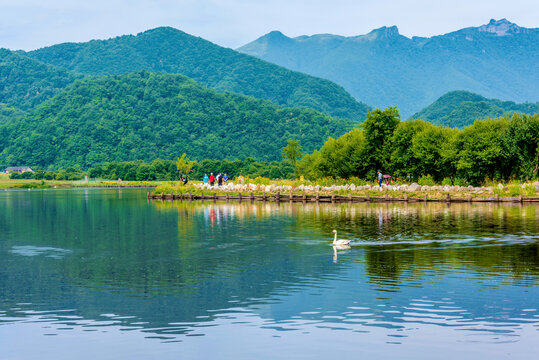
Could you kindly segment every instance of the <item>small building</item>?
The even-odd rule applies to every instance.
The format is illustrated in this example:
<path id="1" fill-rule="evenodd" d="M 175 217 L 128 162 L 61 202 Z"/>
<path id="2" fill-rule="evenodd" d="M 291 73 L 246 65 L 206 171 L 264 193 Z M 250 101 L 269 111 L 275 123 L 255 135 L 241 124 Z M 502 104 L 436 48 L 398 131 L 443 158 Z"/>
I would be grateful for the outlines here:
<path id="1" fill-rule="evenodd" d="M 4 171 L 5 174 L 16 173 L 21 174 L 25 172 L 35 172 L 29 167 L 7 167 Z"/>

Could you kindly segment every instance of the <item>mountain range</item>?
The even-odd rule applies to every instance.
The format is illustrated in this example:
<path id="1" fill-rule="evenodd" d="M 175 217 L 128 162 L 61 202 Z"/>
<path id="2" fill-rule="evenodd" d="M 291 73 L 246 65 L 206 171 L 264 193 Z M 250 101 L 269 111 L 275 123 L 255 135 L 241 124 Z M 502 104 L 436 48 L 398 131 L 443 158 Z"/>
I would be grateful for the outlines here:
<path id="1" fill-rule="evenodd" d="M 408 38 L 400 34 L 396 26 L 378 28 L 365 35 L 348 37 L 326 34 L 290 38 L 278 31 L 271 32 L 250 43 L 240 47 L 239 51 L 291 69 L 331 80 L 342 86 L 356 98 L 376 107 L 397 106 L 405 119 L 446 93 L 455 90 L 467 90 L 487 97 L 522 102 L 539 100 L 539 29 L 521 27 L 504 19 L 491 21 L 486 25 L 466 28 L 440 36 Z"/>
<path id="2" fill-rule="evenodd" d="M 369 106 L 357 101 L 340 86 L 330 81 L 293 71 L 217 45 L 203 39 L 170 27 L 160 27 L 135 35 L 127 35 L 105 40 L 94 40 L 83 43 L 64 43 L 40 49 L 24 54 L 42 62 L 85 75 L 107 75 L 120 74 L 142 70 L 165 73 L 178 73 L 219 91 L 229 91 L 272 101 L 280 105 L 291 107 L 308 107 L 324 112 L 330 115 L 360 121 L 364 119 Z"/>
<path id="3" fill-rule="evenodd" d="M 299 140 L 304 150 L 309 152 L 320 147 L 329 136 L 338 137 L 362 121 L 370 107 L 355 99 L 342 87 L 331 81 L 288 69 L 212 43 L 169 27 L 161 27 L 138 34 L 81 43 L 64 43 L 29 52 L 0 49 L 0 165 L 29 165 L 44 168 L 56 168 L 75 165 L 90 167 L 111 161 L 152 160 L 157 157 L 174 158 L 186 151 L 191 158 L 242 159 L 251 156 L 261 160 L 280 159 L 280 149 L 291 139 Z M 366 90 L 373 84 L 379 87 L 366 92 L 376 105 L 385 97 L 415 98 L 420 94 L 432 96 L 440 89 L 428 89 L 434 83 L 447 84 L 435 77 L 442 58 L 456 57 L 448 49 L 459 48 L 461 33 L 479 34 L 477 38 L 466 39 L 471 54 L 477 44 L 492 50 L 489 44 L 505 41 L 516 56 L 490 57 L 499 67 L 493 70 L 491 63 L 485 65 L 492 73 L 479 78 L 502 93 L 524 94 L 537 91 L 537 64 L 529 63 L 527 78 L 518 64 L 523 62 L 525 49 L 514 45 L 518 36 L 522 44 L 526 38 L 533 44 L 537 30 L 522 28 L 503 20 L 478 28 L 463 29 L 451 38 L 404 38 L 395 27 L 379 29 L 356 39 L 324 35 L 290 39 L 279 33 L 268 34 L 270 47 L 281 41 L 283 54 L 304 41 L 303 49 L 308 50 L 316 38 L 320 44 L 310 55 L 312 64 L 323 59 L 316 51 L 324 52 L 329 68 L 339 70 L 330 63 L 332 53 L 341 51 L 343 60 L 355 58 L 342 51 L 363 44 L 378 55 L 409 43 L 416 44 L 415 54 L 434 50 L 438 42 L 440 54 L 431 58 L 432 64 L 424 64 L 422 70 L 414 69 L 416 75 L 422 72 L 424 83 L 404 71 L 415 66 L 409 59 L 379 59 L 376 65 L 367 55 L 365 62 L 374 72 L 395 66 L 373 81 L 349 74 L 348 81 L 363 81 Z M 435 102 L 412 116 L 446 126 L 463 127 L 480 118 L 499 116 L 509 112 L 536 113 L 538 103 L 517 103 L 486 98 L 468 91 L 455 91 L 434 98 Z M 504 66 L 515 63 L 514 80 L 502 86 L 494 71 L 509 71 Z M 457 85 L 462 77 L 445 75 Z M 463 59 L 475 60 L 461 49 Z M 414 100 L 408 111 L 419 106 L 420 102 Z M 484 57 L 474 66 L 481 66 L 489 57 Z M 293 61 L 293 57 L 282 57 L 281 62 Z M 474 79 L 476 68 L 466 79 Z M 525 50 L 537 55 L 537 48 Z M 516 83 L 522 86 L 518 91 L 514 89 Z M 402 88 L 406 82 L 415 83 Z"/>

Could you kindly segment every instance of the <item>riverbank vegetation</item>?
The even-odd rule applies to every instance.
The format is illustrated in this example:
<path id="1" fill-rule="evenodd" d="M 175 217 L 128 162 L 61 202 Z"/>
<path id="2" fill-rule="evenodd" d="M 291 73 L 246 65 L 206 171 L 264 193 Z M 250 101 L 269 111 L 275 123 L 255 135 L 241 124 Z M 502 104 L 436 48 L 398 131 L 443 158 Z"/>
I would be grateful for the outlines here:
<path id="1" fill-rule="evenodd" d="M 298 173 L 310 179 L 327 177 L 344 178 L 358 177 L 368 179 L 375 179 L 377 169 L 395 178 L 416 180 L 428 176 L 432 177 L 433 182 L 440 183 L 479 185 L 487 179 L 499 181 L 537 179 L 539 169 L 539 115 L 514 114 L 511 118 L 507 116 L 493 119 L 477 120 L 473 125 L 460 129 L 437 126 L 422 120 L 416 120 L 401 122 L 397 108 L 391 107 L 384 110 L 377 109 L 368 113 L 367 119 L 362 125 L 362 129 L 355 129 L 336 139 L 329 138 L 320 149 L 304 156 L 298 164 Z"/>
<path id="2" fill-rule="evenodd" d="M 470 126 L 460 129 L 437 126 L 421 120 L 401 121 L 397 109 L 392 107 L 384 110 L 377 109 L 368 113 L 367 119 L 360 128 L 356 128 L 335 139 L 330 137 L 319 150 L 304 154 L 299 140 L 291 140 L 281 150 L 282 161 L 262 161 L 249 157 L 242 160 L 212 159 L 193 161 L 184 154 L 176 159 L 156 159 L 150 162 L 140 160 L 132 161 L 113 162 L 83 170 L 78 165 L 55 171 L 38 171 L 34 173 L 12 174 L 11 179 L 60 180 L 80 180 L 86 176 L 92 179 L 135 181 L 177 181 L 183 175 L 188 175 L 190 180 L 201 180 L 205 174 L 227 173 L 229 179 L 241 176 L 256 179 L 305 179 L 319 185 L 329 182 L 336 184 L 341 182 L 359 185 L 375 182 L 377 169 L 391 176 L 392 184 L 416 183 L 423 186 L 443 185 L 460 186 L 516 183 L 537 180 L 539 169 L 539 114 L 532 115 L 518 114 L 493 119 L 479 120 Z M 181 164 L 189 164 L 188 169 Z"/>

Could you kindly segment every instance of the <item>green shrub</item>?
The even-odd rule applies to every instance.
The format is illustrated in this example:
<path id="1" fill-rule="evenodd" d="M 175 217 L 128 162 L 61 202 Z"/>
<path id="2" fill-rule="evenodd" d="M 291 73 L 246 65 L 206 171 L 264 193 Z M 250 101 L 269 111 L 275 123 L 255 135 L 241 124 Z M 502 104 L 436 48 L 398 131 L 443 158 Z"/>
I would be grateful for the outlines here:
<path id="1" fill-rule="evenodd" d="M 470 184 L 464 179 L 460 178 L 456 178 L 454 182 L 455 185 L 462 186 L 467 186 Z"/>
<path id="2" fill-rule="evenodd" d="M 451 179 L 452 178 L 446 177 L 442 180 L 442 185 L 449 185 L 449 186 L 453 185 L 453 183 Z"/>
<path id="3" fill-rule="evenodd" d="M 418 180 L 418 184 L 424 186 L 432 186 L 436 184 L 432 176 L 430 175 L 422 175 Z"/>

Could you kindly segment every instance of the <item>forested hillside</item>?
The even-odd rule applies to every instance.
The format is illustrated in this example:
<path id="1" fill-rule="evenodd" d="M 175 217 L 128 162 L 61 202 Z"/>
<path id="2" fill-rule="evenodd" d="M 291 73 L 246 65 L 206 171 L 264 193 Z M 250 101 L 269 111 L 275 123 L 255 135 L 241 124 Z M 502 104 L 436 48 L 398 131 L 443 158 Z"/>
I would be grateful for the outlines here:
<path id="1" fill-rule="evenodd" d="M 0 103 L 15 107 L 25 111 L 30 109 L 55 95 L 76 79 L 82 77 L 66 70 L 45 64 L 39 61 L 6 49 L 0 49 Z"/>
<path id="2" fill-rule="evenodd" d="M 136 36 L 122 36 L 107 40 L 95 40 L 85 43 L 65 43 L 29 52 L 29 56 L 44 62 L 80 73 L 93 75 L 120 74 L 142 70 L 166 73 L 179 73 L 218 90 L 230 91 L 272 101 L 284 106 L 295 107 L 309 107 L 336 116 L 362 121 L 370 107 L 357 101 L 340 86 L 330 81 L 288 70 L 284 68 L 232 50 L 218 46 L 208 41 L 169 27 L 161 27 L 141 33 Z"/>
<path id="3" fill-rule="evenodd" d="M 243 52 L 291 69 L 331 80 L 342 86 L 356 98 L 376 107 L 397 106 L 405 119 L 425 107 L 447 92 L 464 89 L 489 97 L 522 102 L 539 100 L 539 73 L 537 63 L 539 56 L 539 29 L 523 28 L 502 18 L 478 27 L 471 27 L 431 38 L 415 37 L 409 38 L 400 34 L 396 26 L 379 28 L 365 35 L 347 37 L 327 34 L 290 38 L 279 32 L 272 32 L 238 49 Z"/>
<path id="4" fill-rule="evenodd" d="M 20 118 L 25 114 L 25 112 L 15 107 L 0 103 L 0 124 L 6 123 Z"/>
<path id="5" fill-rule="evenodd" d="M 532 114 L 539 113 L 539 103 L 525 103 L 519 104 L 509 101 L 503 101 L 496 99 L 488 99 L 480 95 L 465 91 L 454 91 L 446 94 L 441 97 L 432 104 L 412 116 L 411 119 L 422 119 L 437 125 L 441 125 L 451 127 L 457 127 L 461 128 L 473 124 L 476 119 L 483 119 L 499 117 L 506 113 L 521 113 Z"/>
<path id="6" fill-rule="evenodd" d="M 23 164 L 40 168 L 63 168 L 74 165 L 87 168 L 113 161 L 144 160 L 151 161 L 157 158 L 174 159 L 184 153 L 195 159 L 241 159 L 252 157 L 262 160 L 276 160 L 281 158 L 281 150 L 289 139 L 297 139 L 305 150 L 311 151 L 319 147 L 330 136 L 340 136 L 355 125 L 351 120 L 334 118 L 310 109 L 284 108 L 267 101 L 206 88 L 181 75 L 151 73 L 143 71 L 129 74 L 79 79 L 57 96 L 41 105 L 17 123 L 0 126 L 4 142 L 0 142 L 0 164 L 9 165 Z"/>

